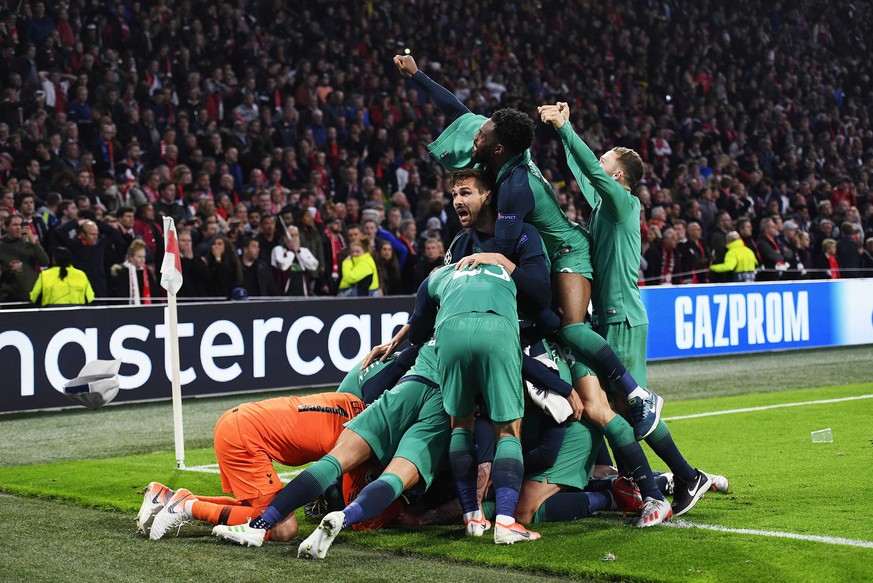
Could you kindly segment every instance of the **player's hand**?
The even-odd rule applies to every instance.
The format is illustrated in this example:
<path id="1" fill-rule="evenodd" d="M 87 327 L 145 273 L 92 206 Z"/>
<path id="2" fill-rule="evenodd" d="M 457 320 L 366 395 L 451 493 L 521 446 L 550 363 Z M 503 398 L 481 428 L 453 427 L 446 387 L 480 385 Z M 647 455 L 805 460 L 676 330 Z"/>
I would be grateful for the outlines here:
<path id="1" fill-rule="evenodd" d="M 20 260 L 14 259 L 9 262 L 10 271 L 15 272 L 21 272 L 23 268 L 23 264 Z"/>
<path id="2" fill-rule="evenodd" d="M 544 105 L 537 108 L 542 122 L 551 125 L 557 129 L 561 128 L 566 121 L 561 111 L 559 110 L 557 105 Z"/>
<path id="3" fill-rule="evenodd" d="M 567 399 L 573 411 L 573 418 L 577 421 L 581 420 L 584 410 L 584 406 L 578 394 L 573 390 L 570 395 Z"/>
<path id="4" fill-rule="evenodd" d="M 394 353 L 399 345 L 405 341 L 409 329 L 409 325 L 407 322 L 389 342 L 378 345 L 372 349 L 364 359 L 360 368 L 361 370 L 365 369 L 377 359 L 383 362 Z"/>
<path id="5" fill-rule="evenodd" d="M 399 71 L 404 77 L 410 78 L 419 70 L 414 58 L 409 55 L 395 55 L 393 60 Z"/>
<path id="6" fill-rule="evenodd" d="M 556 106 L 561 113 L 565 121 L 570 121 L 570 110 L 568 102 L 557 102 Z"/>
<path id="7" fill-rule="evenodd" d="M 396 348 L 396 344 L 392 349 L 393 340 L 386 343 L 374 346 L 364 359 L 359 370 L 364 370 L 371 364 L 377 360 L 384 361 Z"/>

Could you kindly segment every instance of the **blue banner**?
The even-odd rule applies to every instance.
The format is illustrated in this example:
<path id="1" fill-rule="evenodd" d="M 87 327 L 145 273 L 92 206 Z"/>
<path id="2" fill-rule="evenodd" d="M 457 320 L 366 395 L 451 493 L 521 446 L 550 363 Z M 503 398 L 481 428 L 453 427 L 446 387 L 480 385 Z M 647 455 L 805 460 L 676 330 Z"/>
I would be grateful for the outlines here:
<path id="1" fill-rule="evenodd" d="M 649 316 L 648 359 L 663 359 L 873 343 L 873 279 L 850 280 L 687 286 L 641 288 L 642 298 Z"/>

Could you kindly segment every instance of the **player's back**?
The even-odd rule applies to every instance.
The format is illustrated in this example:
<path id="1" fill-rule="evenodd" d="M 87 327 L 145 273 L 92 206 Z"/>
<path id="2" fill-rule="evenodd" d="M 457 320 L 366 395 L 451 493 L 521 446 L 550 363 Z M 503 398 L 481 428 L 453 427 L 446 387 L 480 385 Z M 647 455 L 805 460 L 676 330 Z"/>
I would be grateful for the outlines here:
<path id="1" fill-rule="evenodd" d="M 454 264 L 435 271 L 430 275 L 428 293 L 439 305 L 436 321 L 436 328 L 450 318 L 458 315 L 472 313 L 493 313 L 504 317 L 514 324 L 517 322 L 516 287 L 509 274 L 501 265 L 481 265 L 473 269 L 464 269 L 456 270 Z"/>
<path id="2" fill-rule="evenodd" d="M 240 431 L 251 447 L 262 449 L 273 459 L 285 465 L 296 466 L 319 459 L 333 448 L 343 428 L 343 424 L 359 414 L 364 408 L 364 403 L 354 394 L 336 392 L 301 396 L 281 397 L 241 405 L 238 409 Z"/>
<path id="3" fill-rule="evenodd" d="M 439 384 L 440 380 L 437 358 L 435 352 L 433 338 L 430 341 L 423 345 L 414 364 L 404 377 L 404 379 L 413 378 L 424 379 L 433 384 Z"/>
<path id="4" fill-rule="evenodd" d="M 363 401 L 363 387 L 365 383 L 386 368 L 392 365 L 396 359 L 396 355 L 392 355 L 384 361 L 380 359 L 375 359 L 365 370 L 359 370 L 363 360 L 358 362 L 354 366 L 345 377 L 337 389 L 337 392 L 348 393 L 354 395 Z"/>
<path id="5" fill-rule="evenodd" d="M 622 189 L 629 202 L 629 211 L 622 216 L 611 218 L 604 212 L 602 200 L 598 200 L 589 220 L 592 243 L 592 262 L 594 270 L 594 279 L 592 283 L 592 300 L 595 323 L 599 325 L 626 321 L 633 326 L 647 323 L 647 316 L 641 300 L 638 284 L 641 248 L 640 213 L 640 201 L 630 193 Z"/>
<path id="6" fill-rule="evenodd" d="M 580 249 L 582 245 L 578 240 L 586 236 L 584 229 L 570 221 L 565 215 L 551 186 L 531 159 L 530 152 L 526 150 L 512 167 L 508 162 L 497 179 L 498 193 L 498 209 L 511 209 L 514 201 L 526 198 L 532 198 L 532 208 L 525 216 L 517 218 L 533 225 L 539 232 L 544 242 L 548 258 L 553 259 L 564 248 Z"/>

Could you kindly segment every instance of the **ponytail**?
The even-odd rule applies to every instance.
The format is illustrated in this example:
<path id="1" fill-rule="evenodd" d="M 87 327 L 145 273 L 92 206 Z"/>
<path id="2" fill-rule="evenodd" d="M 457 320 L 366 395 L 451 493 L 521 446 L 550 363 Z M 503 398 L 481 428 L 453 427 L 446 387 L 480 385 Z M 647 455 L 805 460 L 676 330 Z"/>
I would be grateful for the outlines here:
<path id="1" fill-rule="evenodd" d="M 55 263 L 59 268 L 59 275 L 61 280 L 64 280 L 68 274 L 68 268 L 71 263 L 72 255 L 68 248 L 61 246 L 55 250 Z"/>

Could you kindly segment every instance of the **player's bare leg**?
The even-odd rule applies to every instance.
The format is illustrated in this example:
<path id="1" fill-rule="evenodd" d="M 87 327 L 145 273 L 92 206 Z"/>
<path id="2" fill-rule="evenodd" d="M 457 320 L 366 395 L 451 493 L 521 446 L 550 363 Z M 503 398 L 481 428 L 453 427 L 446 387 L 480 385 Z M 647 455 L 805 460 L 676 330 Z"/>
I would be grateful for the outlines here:
<path id="1" fill-rule="evenodd" d="M 608 343 L 589 326 L 585 322 L 591 295 L 591 282 L 580 274 L 572 273 L 558 273 L 553 275 L 553 288 L 556 302 L 561 315 L 561 328 L 559 332 L 562 342 L 574 350 L 584 362 L 623 391 L 631 405 L 632 414 L 630 420 L 637 440 L 642 439 L 649 435 L 657 427 L 663 402 L 659 396 L 640 386 L 624 366 Z"/>

